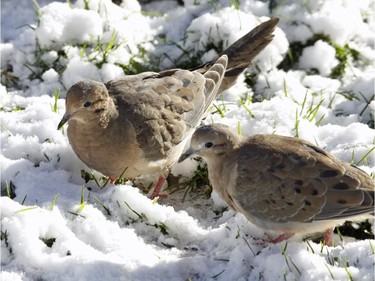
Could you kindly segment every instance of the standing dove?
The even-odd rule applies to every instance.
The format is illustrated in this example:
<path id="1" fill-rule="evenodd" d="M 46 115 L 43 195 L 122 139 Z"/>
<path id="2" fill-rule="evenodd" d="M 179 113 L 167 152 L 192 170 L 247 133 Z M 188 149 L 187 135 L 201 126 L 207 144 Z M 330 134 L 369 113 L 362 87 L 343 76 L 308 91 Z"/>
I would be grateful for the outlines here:
<path id="1" fill-rule="evenodd" d="M 192 70 L 174 69 L 166 70 L 159 73 L 147 72 L 103 83 L 88 80 L 76 83 L 68 90 L 66 98 L 66 111 L 58 126 L 58 130 L 69 121 L 67 132 L 69 141 L 75 153 L 86 165 L 113 179 L 120 178 L 133 178 L 144 175 L 156 173 L 163 174 L 177 161 L 188 138 L 200 123 L 211 103 L 220 93 L 233 85 L 240 74 L 251 65 L 252 59 L 272 41 L 274 29 L 279 20 L 275 17 L 261 24 L 230 46 L 211 61 Z M 157 196 L 166 178 L 161 175 L 151 198 Z"/>
<path id="2" fill-rule="evenodd" d="M 190 147 L 180 158 L 179 162 L 194 156 L 200 156 L 207 162 L 209 178 L 213 188 L 228 205 L 232 209 L 241 213 L 250 221 L 262 229 L 275 231 L 283 234 L 271 242 L 278 242 L 289 238 L 295 233 L 305 234 L 325 231 L 348 219 L 360 219 L 373 216 L 374 212 L 374 182 L 370 176 L 363 171 L 342 161 L 320 148 L 306 141 L 297 138 L 275 135 L 255 135 L 248 137 L 240 136 L 229 129 L 226 125 L 218 124 L 211 124 L 197 129 L 192 137 Z M 332 231 L 328 230 L 325 237 L 325 242 L 329 244 Z"/>

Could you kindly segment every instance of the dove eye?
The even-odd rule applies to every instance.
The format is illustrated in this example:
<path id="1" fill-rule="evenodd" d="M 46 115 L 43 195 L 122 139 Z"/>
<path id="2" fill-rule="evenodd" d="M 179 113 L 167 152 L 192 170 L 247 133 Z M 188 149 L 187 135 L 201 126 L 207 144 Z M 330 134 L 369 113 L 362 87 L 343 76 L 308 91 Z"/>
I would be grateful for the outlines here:
<path id="1" fill-rule="evenodd" d="M 85 102 L 83 106 L 86 108 L 90 106 L 91 106 L 92 102 L 86 101 L 88 102 Z"/>
<path id="2" fill-rule="evenodd" d="M 206 148 L 210 148 L 214 145 L 213 144 L 212 142 L 209 142 L 205 143 L 204 147 Z"/>

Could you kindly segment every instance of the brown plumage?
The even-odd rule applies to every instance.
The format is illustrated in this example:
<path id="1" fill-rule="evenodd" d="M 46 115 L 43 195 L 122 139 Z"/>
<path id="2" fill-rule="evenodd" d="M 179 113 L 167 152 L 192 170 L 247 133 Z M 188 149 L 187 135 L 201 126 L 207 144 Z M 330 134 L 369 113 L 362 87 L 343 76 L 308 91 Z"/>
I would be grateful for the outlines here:
<path id="1" fill-rule="evenodd" d="M 363 171 L 344 162 L 318 147 L 306 141 L 297 138 L 275 135 L 256 135 L 248 137 L 240 136 L 230 130 L 226 125 L 214 124 L 198 128 L 192 136 L 190 148 L 181 156 L 180 161 L 193 156 L 200 156 L 207 162 L 210 181 L 213 187 L 232 209 L 244 214 L 248 220 L 263 229 L 286 233 L 312 233 L 326 230 L 348 219 L 364 218 L 374 214 L 374 180 Z"/>
<path id="2" fill-rule="evenodd" d="M 67 131 L 70 144 L 77 155 L 86 165 L 112 178 L 132 178 L 143 175 L 162 172 L 176 162 L 184 146 L 186 140 L 193 130 L 200 122 L 211 103 L 223 90 L 228 88 L 242 71 L 250 65 L 252 60 L 273 38 L 273 31 L 279 19 L 275 18 L 263 23 L 240 39 L 210 62 L 205 64 L 194 70 L 171 69 L 157 73 L 148 72 L 130 76 L 103 84 L 95 81 L 82 81 L 75 84 L 68 90 L 66 98 L 66 111 L 57 129 L 69 122 Z"/>

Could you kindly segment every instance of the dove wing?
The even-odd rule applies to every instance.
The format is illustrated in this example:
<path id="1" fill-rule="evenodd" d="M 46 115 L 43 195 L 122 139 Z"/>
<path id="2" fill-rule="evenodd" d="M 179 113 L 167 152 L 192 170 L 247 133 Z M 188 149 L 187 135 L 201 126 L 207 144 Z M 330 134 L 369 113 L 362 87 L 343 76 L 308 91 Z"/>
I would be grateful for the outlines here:
<path id="1" fill-rule="evenodd" d="M 314 220 L 326 220 L 343 218 L 356 215 L 373 212 L 374 204 L 374 184 L 364 172 L 343 162 L 327 152 L 308 142 L 298 139 L 272 135 L 259 135 L 250 138 L 248 142 L 239 149 L 238 174 L 237 180 L 232 196 L 249 216 L 255 216 L 261 219 L 283 222 L 308 222 Z"/>
<path id="2" fill-rule="evenodd" d="M 150 75 L 150 74 L 130 76 L 119 80 L 108 82 L 106 85 L 112 98 L 113 98 L 120 114 L 118 126 L 129 122 L 135 130 L 138 144 L 147 159 L 154 161 L 162 159 L 172 151 L 175 146 L 184 140 L 194 127 L 198 126 L 208 107 L 216 95 L 224 75 L 227 63 L 227 57 L 224 55 L 204 74 L 194 71 L 177 69 Z"/>

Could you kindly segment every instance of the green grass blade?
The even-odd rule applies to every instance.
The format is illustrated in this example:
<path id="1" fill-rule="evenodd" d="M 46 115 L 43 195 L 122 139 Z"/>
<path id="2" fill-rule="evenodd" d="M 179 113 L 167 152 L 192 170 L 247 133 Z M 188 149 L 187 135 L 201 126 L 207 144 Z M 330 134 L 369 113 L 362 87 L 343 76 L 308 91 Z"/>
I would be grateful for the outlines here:
<path id="1" fill-rule="evenodd" d="M 320 126 L 320 125 L 323 120 L 325 116 L 325 114 L 323 114 L 315 124 L 316 126 Z"/>
<path id="2" fill-rule="evenodd" d="M 143 216 L 142 216 L 132 208 L 131 207 L 126 201 L 124 201 L 125 205 L 135 214 L 139 217 L 140 220 L 143 220 L 144 219 Z"/>
<path id="3" fill-rule="evenodd" d="M 117 36 L 117 32 L 113 31 L 111 37 L 111 38 L 104 52 L 107 53 L 111 50 L 115 43 Z"/>
<path id="4" fill-rule="evenodd" d="M 256 254 L 254 250 L 253 250 L 247 240 L 243 237 L 242 237 L 248 247 L 255 257 L 256 255 Z"/>
<path id="5" fill-rule="evenodd" d="M 223 273 L 225 272 L 225 269 L 224 269 L 210 278 L 215 279 Z"/>
<path id="6" fill-rule="evenodd" d="M 320 99 L 322 100 L 312 109 L 311 110 L 309 114 L 308 115 L 308 119 L 311 123 L 312 121 L 313 120 L 314 120 L 318 112 L 320 107 L 324 101 L 324 99 Z"/>
<path id="7" fill-rule="evenodd" d="M 299 138 L 299 124 L 300 120 L 298 118 L 298 109 L 296 109 L 296 115 L 295 126 L 294 130 L 295 128 L 295 137 L 298 138 Z"/>
<path id="8" fill-rule="evenodd" d="M 25 201 L 26 201 L 27 195 L 25 195 L 21 203 L 21 205 L 24 205 Z"/>
<path id="9" fill-rule="evenodd" d="M 315 253 L 315 252 L 308 240 L 306 242 L 309 247 L 311 250 L 314 255 Z"/>
<path id="10" fill-rule="evenodd" d="M 302 114 L 304 110 L 306 103 L 307 99 L 308 89 L 305 94 L 304 99 L 301 105 L 301 106 L 300 116 L 302 116 Z"/>
<path id="11" fill-rule="evenodd" d="M 85 202 L 84 197 L 84 193 L 85 189 L 83 184 L 82 186 L 81 192 L 81 196 L 80 203 L 83 204 Z"/>
<path id="12" fill-rule="evenodd" d="M 238 120 L 237 128 L 238 134 L 238 135 L 242 135 L 242 130 L 240 121 Z"/>
<path id="13" fill-rule="evenodd" d="M 67 212 L 75 216 L 84 218 L 86 217 L 82 215 L 75 212 L 69 211 Z"/>
<path id="14" fill-rule="evenodd" d="M 87 202 L 82 202 L 84 203 L 81 203 L 76 212 L 77 213 L 82 212 L 82 211 L 87 204 Z"/>
<path id="15" fill-rule="evenodd" d="M 360 160 L 356 162 L 355 166 L 357 166 L 361 164 L 369 155 L 375 148 L 375 146 L 373 147 L 366 153 L 365 154 Z"/>
<path id="16" fill-rule="evenodd" d="M 10 186 L 8 182 L 9 181 L 5 181 L 5 188 L 6 194 L 8 198 L 12 199 L 11 196 L 11 191 Z"/>
<path id="17" fill-rule="evenodd" d="M 60 91 L 58 89 L 54 89 L 54 99 L 53 112 L 57 113 L 57 102 L 58 100 L 60 95 Z"/>
<path id="18" fill-rule="evenodd" d="M 21 209 L 15 212 L 18 213 L 29 211 L 37 208 L 39 208 L 37 206 L 31 206 L 33 207 L 29 207 Z"/>
<path id="19" fill-rule="evenodd" d="M 326 267 L 332 279 L 335 280 L 334 276 L 333 276 L 332 272 L 326 262 L 324 262 L 324 264 Z"/>
<path id="20" fill-rule="evenodd" d="M 224 111 L 215 104 L 213 104 L 213 105 L 221 116 L 221 117 L 225 117 Z"/>
<path id="21" fill-rule="evenodd" d="M 54 199 L 53 199 L 51 204 L 49 208 L 51 209 L 49 210 L 53 210 L 54 207 L 59 196 L 59 193 L 55 195 Z"/>
<path id="22" fill-rule="evenodd" d="M 255 116 L 252 112 L 245 104 L 242 100 L 238 101 L 240 102 L 240 104 L 247 112 L 252 118 L 255 118 Z"/>
<path id="23" fill-rule="evenodd" d="M 291 258 L 289 256 L 289 259 L 293 266 L 299 274 L 300 275 L 302 275 L 301 272 L 294 262 L 293 262 Z"/>
<path id="24" fill-rule="evenodd" d="M 109 216 L 111 216 L 111 213 L 108 207 L 104 205 L 104 204 L 97 196 L 93 195 L 93 197 L 97 202 L 98 203 L 103 207 Z"/>
<path id="25" fill-rule="evenodd" d="M 350 281 L 353 281 L 353 278 L 347 267 L 348 267 L 348 261 L 346 258 L 346 262 L 343 262 L 341 258 L 340 259 L 341 263 L 347 274 Z"/>
<path id="26" fill-rule="evenodd" d="M 285 97 L 288 97 L 288 93 L 287 88 L 286 80 L 284 77 L 283 81 L 283 85 L 284 93 Z"/>
<path id="27" fill-rule="evenodd" d="M 375 251 L 374 247 L 369 239 L 370 249 L 371 247 L 371 252 L 374 256 Z"/>

